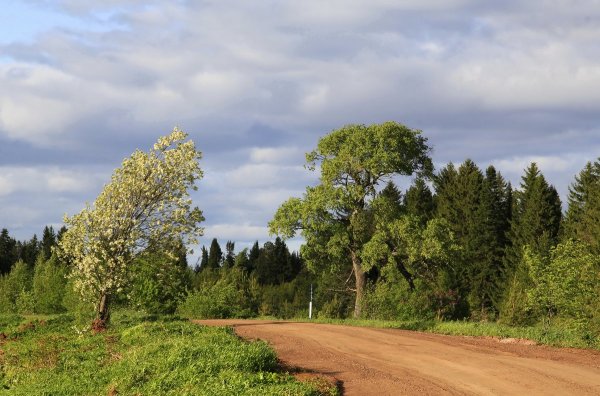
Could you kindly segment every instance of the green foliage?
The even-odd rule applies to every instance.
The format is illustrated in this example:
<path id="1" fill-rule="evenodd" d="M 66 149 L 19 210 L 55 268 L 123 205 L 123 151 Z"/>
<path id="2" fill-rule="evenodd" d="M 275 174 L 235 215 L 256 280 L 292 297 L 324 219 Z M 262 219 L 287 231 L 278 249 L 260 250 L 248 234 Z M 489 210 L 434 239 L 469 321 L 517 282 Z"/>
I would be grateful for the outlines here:
<path id="1" fill-rule="evenodd" d="M 531 315 L 531 310 L 527 305 L 526 293 L 531 286 L 530 274 L 523 258 L 523 253 L 527 245 L 532 253 L 545 257 L 549 255 L 550 250 L 558 241 L 561 218 L 561 204 L 556 190 L 548 184 L 534 162 L 526 170 L 519 190 L 514 193 L 514 201 L 510 232 L 510 244 L 507 248 L 505 259 L 507 285 L 505 289 L 505 297 L 501 307 L 500 317 L 504 322 L 514 324 L 529 323 L 534 319 Z"/>
<path id="2" fill-rule="evenodd" d="M 548 258 L 534 253 L 529 249 L 526 250 L 524 257 L 532 282 L 532 286 L 527 292 L 529 306 L 544 315 L 550 317 L 557 315 L 566 318 L 578 319 L 584 325 L 590 322 L 594 316 L 598 297 L 597 293 L 600 282 L 600 257 L 590 252 L 589 246 L 581 242 L 570 240 L 552 249 Z"/>
<path id="3" fill-rule="evenodd" d="M 404 280 L 397 268 L 391 266 L 385 268 L 382 274 L 382 279 L 370 287 L 365 297 L 365 303 L 364 310 L 365 318 L 383 320 L 410 320 L 428 318 L 433 318 L 435 314 L 435 310 L 431 305 L 434 301 L 429 299 L 429 293 L 426 292 L 428 288 L 424 287 L 423 281 L 416 280 L 414 290 L 410 288 L 408 283 Z"/>
<path id="4" fill-rule="evenodd" d="M 296 382 L 290 375 L 277 373 L 277 356 L 264 342 L 246 343 L 236 337 L 230 329 L 207 327 L 167 318 L 156 322 L 114 315 L 112 330 L 100 334 L 80 333 L 73 327 L 72 317 L 64 316 L 42 322 L 36 321 L 21 327 L 10 327 L 0 360 L 0 388 L 16 395 L 45 394 L 50 395 L 104 395 L 108 394 L 137 395 L 243 395 L 317 395 L 316 386 Z"/>
<path id="5" fill-rule="evenodd" d="M 582 171 L 576 177 L 574 182 L 569 189 L 568 203 L 569 205 L 565 220 L 565 236 L 568 238 L 575 238 L 586 242 L 596 253 L 600 253 L 600 159 L 593 163 L 588 162 Z"/>
<path id="6" fill-rule="evenodd" d="M 246 272 L 238 268 L 228 269 L 223 268 L 215 270 L 208 269 L 199 273 L 195 292 L 190 293 L 187 297 L 178 307 L 178 313 L 191 318 L 225 318 L 254 316 L 257 311 L 256 295 L 258 286 L 255 280 L 251 279 Z"/>
<path id="7" fill-rule="evenodd" d="M 510 185 L 506 183 L 500 173 L 496 172 L 495 167 L 489 166 L 482 184 L 479 206 L 475 215 L 477 225 L 472 240 L 471 250 L 472 254 L 468 285 L 470 289 L 468 298 L 472 317 L 476 319 L 486 319 L 493 318 L 499 310 L 503 293 L 505 269 L 503 259 L 508 242 L 507 235 L 510 225 L 512 198 L 512 193 Z"/>
<path id="8" fill-rule="evenodd" d="M 59 261 L 56 255 L 51 255 L 49 259 L 44 259 L 45 253 L 41 253 L 38 257 L 34 271 L 33 284 L 33 297 L 35 301 L 35 313 L 47 314 L 60 313 L 66 311 L 63 302 L 66 292 L 65 288 L 67 283 L 67 269 Z"/>
<path id="9" fill-rule="evenodd" d="M 13 266 L 9 274 L 1 277 L 0 286 L 0 302 L 3 302 L 0 306 L 0 312 L 9 313 L 18 312 L 18 308 L 30 311 L 28 293 L 30 293 L 32 285 L 32 270 L 26 263 L 19 259 Z M 17 301 L 19 301 L 19 307 L 17 307 Z"/>
<path id="10" fill-rule="evenodd" d="M 308 318 L 308 305 L 310 298 L 310 286 L 313 279 L 308 272 L 304 271 L 292 281 L 279 284 L 266 286 L 259 289 L 258 294 L 259 305 L 258 310 L 258 314 L 264 316 L 271 316 L 286 319 L 296 317 Z"/>
<path id="11" fill-rule="evenodd" d="M 216 238 L 213 238 L 210 247 L 208 255 L 207 264 L 206 268 L 215 269 L 220 268 L 222 264 L 223 257 L 221 248 Z"/>
<path id="12" fill-rule="evenodd" d="M 191 285 L 191 271 L 186 265 L 182 265 L 177 259 L 168 254 L 149 251 L 138 258 L 131 275 L 131 285 L 129 296 L 132 306 L 143 311 L 154 314 L 170 314 L 174 313 L 179 303 L 184 300 Z"/>
<path id="13" fill-rule="evenodd" d="M 408 214 L 418 217 L 423 224 L 427 223 L 434 215 L 435 209 L 435 205 L 432 193 L 425 181 L 422 177 L 417 177 L 404 196 L 403 203 L 407 214 Z"/>
<path id="14" fill-rule="evenodd" d="M 291 238 L 299 229 L 306 241 L 302 254 L 308 265 L 314 271 L 339 267 L 351 268 L 354 278 L 354 287 L 356 294 L 354 316 L 360 316 L 366 283 L 366 274 L 360 260 L 361 250 L 371 237 L 372 219 L 371 203 L 376 196 L 380 184 L 397 175 L 411 175 L 415 173 L 431 174 L 432 167 L 427 140 L 420 132 L 394 122 L 387 122 L 382 124 L 364 125 L 349 125 L 334 131 L 320 139 L 316 150 L 307 154 L 307 165 L 310 170 L 320 169 L 320 184 L 315 187 L 308 187 L 302 199 L 293 198 L 282 204 L 269 224 L 271 233 Z"/>
<path id="15" fill-rule="evenodd" d="M 8 230 L 5 228 L 3 228 L 0 233 L 0 275 L 9 273 L 13 264 L 16 260 L 16 240 L 10 236 Z"/>

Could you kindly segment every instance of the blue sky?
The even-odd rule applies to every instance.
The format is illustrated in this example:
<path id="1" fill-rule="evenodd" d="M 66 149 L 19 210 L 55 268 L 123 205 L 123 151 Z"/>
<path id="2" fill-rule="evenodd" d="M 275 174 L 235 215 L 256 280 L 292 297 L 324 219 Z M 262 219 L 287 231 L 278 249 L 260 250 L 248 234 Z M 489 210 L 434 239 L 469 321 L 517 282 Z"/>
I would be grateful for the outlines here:
<path id="1" fill-rule="evenodd" d="M 21 240 L 41 231 L 45 224 L 60 225 L 64 213 L 74 214 L 97 195 L 115 167 L 136 148 L 146 149 L 177 124 L 190 134 L 204 154 L 202 166 L 206 174 L 193 198 L 206 215 L 206 239 L 235 240 L 239 248 L 268 238 L 266 224 L 281 201 L 298 194 L 316 178 L 302 167 L 304 153 L 312 149 L 320 136 L 345 124 L 398 121 L 423 131 L 434 148 L 433 157 L 438 167 L 472 157 L 482 168 L 492 163 L 517 186 L 523 168 L 533 160 L 564 197 L 573 177 L 587 161 L 600 156 L 600 1 L 574 1 L 485 2 L 464 0 L 276 1 L 164 1 L 8 0 L 0 12 L 0 224 Z"/>

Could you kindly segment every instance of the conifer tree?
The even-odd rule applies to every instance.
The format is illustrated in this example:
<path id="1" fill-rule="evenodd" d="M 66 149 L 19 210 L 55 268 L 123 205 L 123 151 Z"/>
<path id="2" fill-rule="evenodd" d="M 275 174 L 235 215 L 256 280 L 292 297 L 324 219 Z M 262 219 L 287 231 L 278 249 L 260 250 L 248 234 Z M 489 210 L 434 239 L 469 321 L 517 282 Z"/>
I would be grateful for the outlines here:
<path id="1" fill-rule="evenodd" d="M 458 175 L 455 167 L 453 163 L 449 163 L 437 173 L 433 180 L 435 192 L 434 201 L 436 209 L 436 216 L 447 219 L 452 218 L 456 218 L 456 214 L 454 212 L 455 202 L 457 199 L 455 186 L 457 181 L 456 180 Z"/>
<path id="2" fill-rule="evenodd" d="M 233 268 L 233 267 L 235 263 L 235 256 L 234 252 L 235 248 L 235 243 L 231 241 L 227 241 L 226 244 L 226 253 L 224 261 L 224 266 L 228 268 Z"/>
<path id="3" fill-rule="evenodd" d="M 457 242 L 462 248 L 462 262 L 456 264 L 457 279 L 461 280 L 460 291 L 464 297 L 468 294 L 474 277 L 479 275 L 482 263 L 478 262 L 479 240 L 483 231 L 479 217 L 479 209 L 483 185 L 483 175 L 475 163 L 468 158 L 456 171 L 452 163 L 443 169 L 437 177 L 437 194 L 438 216 L 444 219 L 448 222 Z"/>
<path id="4" fill-rule="evenodd" d="M 433 218 L 435 207 L 432 193 L 424 179 L 419 177 L 415 179 L 413 185 L 409 188 L 404 196 L 403 202 L 407 214 L 413 215 L 420 219 L 423 225 Z"/>
<path id="5" fill-rule="evenodd" d="M 235 266 L 242 269 L 246 271 L 249 271 L 250 263 L 248 253 L 248 248 L 245 248 L 239 252 L 238 253 L 235 257 Z"/>
<path id="6" fill-rule="evenodd" d="M 40 249 L 40 244 L 35 233 L 31 240 L 22 242 L 20 241 L 17 242 L 17 255 L 18 259 L 22 260 L 33 269 L 37 256 Z"/>
<path id="7" fill-rule="evenodd" d="M 207 268 L 220 268 L 222 264 L 223 257 L 221 248 L 216 238 L 214 238 L 211 243 L 208 256 Z"/>
<path id="8" fill-rule="evenodd" d="M 506 269 L 506 293 L 502 304 L 501 315 L 503 320 L 512 323 L 523 323 L 530 319 L 530 313 L 525 303 L 528 289 L 531 283 L 526 265 L 523 262 L 524 247 L 528 247 L 530 252 L 543 258 L 548 256 L 550 250 L 558 242 L 561 220 L 561 203 L 556 189 L 547 183 L 536 164 L 532 163 L 526 170 L 519 190 L 515 190 L 511 223 L 509 235 L 510 243 L 507 248 L 504 265 Z"/>
<path id="9" fill-rule="evenodd" d="M 593 163 L 588 162 L 582 171 L 575 178 L 575 182 L 569 187 L 568 204 L 568 209 L 565 218 L 565 227 L 564 233 L 566 238 L 574 238 L 585 242 L 596 252 L 600 252 L 600 159 Z"/>
<path id="10" fill-rule="evenodd" d="M 8 231 L 5 227 L 0 233 L 0 275 L 9 273 L 13 264 L 16 260 L 16 256 L 15 252 L 16 246 L 16 240 L 10 236 Z"/>
<path id="11" fill-rule="evenodd" d="M 514 202 L 510 233 L 511 246 L 507 254 L 509 269 L 516 269 L 522 257 L 523 247 L 527 245 L 531 247 L 535 253 L 544 255 L 548 252 L 550 247 L 557 244 L 561 220 L 561 203 L 556 189 L 547 183 L 546 179 L 541 173 L 536 163 L 532 163 L 525 171 L 520 188 L 514 194 Z"/>
<path id="12" fill-rule="evenodd" d="M 52 251 L 51 252 L 52 247 L 56 245 L 57 240 L 56 235 L 52 226 L 45 226 L 43 232 L 42 237 L 41 248 L 43 255 L 44 260 L 48 260 L 50 258 Z"/>
<path id="13" fill-rule="evenodd" d="M 200 272 L 208 267 L 208 260 L 209 254 L 208 256 L 208 251 L 205 246 L 202 246 L 201 250 L 201 254 L 200 263 L 195 270 L 196 273 Z"/>
<path id="14" fill-rule="evenodd" d="M 248 258 L 249 262 L 248 267 L 248 271 L 251 272 L 255 269 L 256 263 L 260 255 L 261 251 L 258 241 L 255 241 L 255 242 L 250 250 Z"/>
<path id="15" fill-rule="evenodd" d="M 503 281 L 503 259 L 507 241 L 507 234 L 510 224 L 510 219 L 512 195 L 510 184 L 506 183 L 501 174 L 496 171 L 495 167 L 491 166 L 487 168 L 481 191 L 480 203 L 477 212 L 478 232 L 475 236 L 474 255 L 473 265 L 471 269 L 469 301 L 473 316 L 479 318 L 484 318 L 491 313 L 497 312 L 501 300 Z"/>

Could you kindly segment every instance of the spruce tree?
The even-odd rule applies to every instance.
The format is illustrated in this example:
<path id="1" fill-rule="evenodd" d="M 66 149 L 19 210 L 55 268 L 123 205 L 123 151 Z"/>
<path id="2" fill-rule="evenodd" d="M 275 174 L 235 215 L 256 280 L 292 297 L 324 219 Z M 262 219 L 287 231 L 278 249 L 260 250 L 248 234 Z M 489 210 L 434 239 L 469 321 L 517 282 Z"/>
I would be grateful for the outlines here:
<path id="1" fill-rule="evenodd" d="M 250 250 L 248 260 L 249 260 L 248 267 L 248 271 L 251 272 L 255 269 L 256 263 L 260 255 L 261 251 L 258 241 L 255 241 L 255 242 Z"/>
<path id="2" fill-rule="evenodd" d="M 222 251 L 220 246 L 216 238 L 214 238 L 211 243 L 209 251 L 208 258 L 207 267 L 215 269 L 221 267 L 223 257 L 222 256 Z"/>
<path id="3" fill-rule="evenodd" d="M 16 240 L 10 236 L 8 231 L 5 227 L 0 233 L 0 275 L 9 273 L 13 264 L 14 264 L 17 258 L 15 252 L 16 254 Z"/>
<path id="4" fill-rule="evenodd" d="M 22 242 L 20 241 L 17 242 L 17 258 L 23 261 L 32 268 L 34 267 L 38 254 L 41 248 L 41 245 L 38 240 L 35 233 L 31 240 Z"/>
<path id="5" fill-rule="evenodd" d="M 531 284 L 527 268 L 523 261 L 523 249 L 527 246 L 533 254 L 537 254 L 541 257 L 548 257 L 550 249 L 558 242 L 561 220 L 561 203 L 556 189 L 547 183 L 536 164 L 532 163 L 525 171 L 519 190 L 515 190 L 511 223 L 509 235 L 510 243 L 507 248 L 504 263 L 506 270 L 506 290 L 501 313 L 502 320 L 512 323 L 526 323 L 530 318 L 530 313 L 526 304 L 526 293 Z"/>
<path id="6" fill-rule="evenodd" d="M 260 254 L 254 264 L 254 273 L 259 284 L 264 285 L 270 285 L 279 283 L 278 280 L 278 273 L 276 251 L 274 243 L 269 241 L 265 243 L 260 250 Z"/>
<path id="7" fill-rule="evenodd" d="M 204 246 L 202 246 L 201 253 L 200 269 L 206 269 L 208 266 L 208 260 L 209 256 L 207 248 Z"/>
<path id="8" fill-rule="evenodd" d="M 235 263 L 235 252 L 234 254 L 235 247 L 235 243 L 231 241 L 227 241 L 226 244 L 226 253 L 224 261 L 224 266 L 228 268 L 233 268 L 233 267 Z"/>
<path id="9" fill-rule="evenodd" d="M 458 199 L 455 186 L 457 181 L 456 180 L 458 175 L 455 167 L 453 163 L 449 163 L 446 167 L 442 168 L 433 179 L 435 192 L 434 201 L 436 209 L 436 215 L 439 217 L 448 219 L 452 218 L 453 219 L 457 217 L 455 213 L 455 201 Z"/>
<path id="10" fill-rule="evenodd" d="M 600 253 L 600 159 L 593 163 L 588 162 L 582 171 L 575 178 L 575 182 L 569 187 L 568 204 L 568 209 L 565 218 L 565 227 L 564 234 L 566 238 L 574 238 L 586 242 L 596 253 Z"/>
<path id="11" fill-rule="evenodd" d="M 245 271 L 249 271 L 250 269 L 250 263 L 248 255 L 249 248 L 245 248 L 239 252 L 238 253 L 235 257 L 235 265 L 236 267 L 244 270 Z"/>
<path id="12" fill-rule="evenodd" d="M 422 224 L 424 225 L 433 217 L 435 209 L 433 195 L 423 178 L 419 177 L 414 182 L 412 186 L 405 193 L 403 201 L 406 212 L 419 218 Z"/>
<path id="13" fill-rule="evenodd" d="M 57 242 L 57 238 L 52 226 L 45 226 L 43 232 L 42 236 L 41 249 L 43 253 L 43 260 L 47 260 L 51 257 L 52 251 L 52 247 L 56 245 Z"/>
<path id="14" fill-rule="evenodd" d="M 472 266 L 471 270 L 469 302 L 471 307 L 473 317 L 483 319 L 490 314 L 494 315 L 499 309 L 502 293 L 504 268 L 503 263 L 504 252 L 507 244 L 507 234 L 510 224 L 512 194 L 510 186 L 496 170 L 492 165 L 486 169 L 486 173 L 482 186 L 480 200 L 476 215 L 478 226 L 478 231 L 475 235 L 475 241 Z"/>
<path id="15" fill-rule="evenodd" d="M 275 258 L 273 279 L 274 278 L 277 283 L 289 282 L 293 279 L 295 275 L 291 260 L 290 254 L 286 244 L 281 238 L 277 237 L 274 244 L 274 254 Z"/>
<path id="16" fill-rule="evenodd" d="M 464 297 L 469 294 L 473 278 L 477 276 L 483 264 L 478 261 L 479 240 L 483 231 L 481 222 L 479 218 L 479 209 L 483 185 L 483 175 L 475 163 L 468 158 L 456 171 L 451 163 L 439 173 L 436 181 L 437 191 L 437 215 L 448 222 L 457 242 L 462 248 L 462 259 L 460 263 L 455 263 L 457 278 L 460 282 L 458 286 L 460 294 Z"/>

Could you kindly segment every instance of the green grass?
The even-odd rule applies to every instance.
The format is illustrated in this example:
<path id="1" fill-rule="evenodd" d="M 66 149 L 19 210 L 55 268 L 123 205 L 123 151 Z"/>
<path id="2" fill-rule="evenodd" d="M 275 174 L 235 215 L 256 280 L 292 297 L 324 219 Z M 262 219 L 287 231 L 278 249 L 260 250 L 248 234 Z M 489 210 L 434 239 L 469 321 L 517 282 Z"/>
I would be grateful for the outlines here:
<path id="1" fill-rule="evenodd" d="M 367 327 L 401 329 L 449 335 L 470 336 L 476 336 L 525 339 L 534 341 L 539 344 L 561 347 L 586 348 L 600 349 L 600 339 L 597 335 L 593 335 L 579 329 L 575 323 L 563 322 L 556 322 L 552 325 L 548 326 L 539 325 L 535 326 L 510 326 L 492 322 L 452 321 L 419 320 L 405 321 L 396 321 L 348 319 L 337 319 L 317 318 L 312 321 L 316 323 L 336 324 Z M 308 321 L 305 319 L 294 319 L 298 321 Z"/>
<path id="2" fill-rule="evenodd" d="M 263 342 L 244 342 L 236 336 L 231 329 L 201 326 L 175 318 L 157 318 L 127 315 L 115 315 L 110 330 L 95 335 L 77 326 L 71 316 L 65 315 L 39 320 L 30 321 L 18 315 L 0 316 L 0 332 L 4 334 L 0 339 L 0 394 L 21 395 L 260 395 L 318 395 L 317 385 L 297 382 L 290 374 L 280 372 L 275 352 Z"/>

